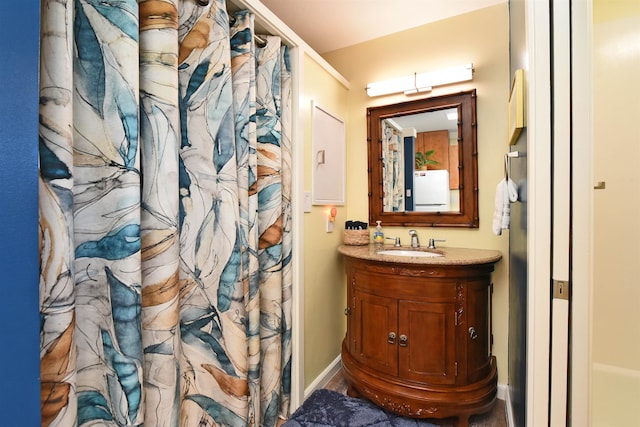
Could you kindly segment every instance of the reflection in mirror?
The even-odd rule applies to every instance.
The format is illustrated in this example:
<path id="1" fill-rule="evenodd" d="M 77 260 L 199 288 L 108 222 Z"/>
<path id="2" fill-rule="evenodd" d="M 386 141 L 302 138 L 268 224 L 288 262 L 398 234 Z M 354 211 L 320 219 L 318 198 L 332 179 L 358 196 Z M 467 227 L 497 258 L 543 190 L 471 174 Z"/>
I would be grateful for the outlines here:
<path id="1" fill-rule="evenodd" d="M 458 112 L 456 107 L 382 119 L 382 165 L 384 173 L 383 212 L 415 211 L 430 212 L 459 211 L 458 138 Z"/>
<path id="2" fill-rule="evenodd" d="M 475 99 L 475 90 L 451 95 L 430 98 L 367 109 L 369 156 L 369 220 L 372 225 L 378 219 L 389 225 L 457 226 L 464 227 L 478 227 L 477 188 L 477 157 Z"/>

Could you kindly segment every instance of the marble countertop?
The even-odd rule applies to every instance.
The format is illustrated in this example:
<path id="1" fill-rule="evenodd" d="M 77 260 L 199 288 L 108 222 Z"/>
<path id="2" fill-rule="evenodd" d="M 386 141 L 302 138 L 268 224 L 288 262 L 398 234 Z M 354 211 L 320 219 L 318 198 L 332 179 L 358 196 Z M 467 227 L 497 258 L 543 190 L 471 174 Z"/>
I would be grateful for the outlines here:
<path id="1" fill-rule="evenodd" d="M 357 246 L 353 245 L 340 245 L 337 250 L 343 255 L 355 258 L 378 261 L 382 262 L 427 265 L 473 265 L 494 263 L 502 259 L 501 251 L 486 249 L 461 248 L 447 247 L 439 247 L 433 250 L 423 247 L 415 249 L 408 246 L 396 247 L 392 245 L 385 245 L 380 248 L 370 245 Z M 422 257 L 383 255 L 377 253 L 381 250 L 386 250 L 423 251 L 434 252 L 444 255 L 437 257 Z"/>

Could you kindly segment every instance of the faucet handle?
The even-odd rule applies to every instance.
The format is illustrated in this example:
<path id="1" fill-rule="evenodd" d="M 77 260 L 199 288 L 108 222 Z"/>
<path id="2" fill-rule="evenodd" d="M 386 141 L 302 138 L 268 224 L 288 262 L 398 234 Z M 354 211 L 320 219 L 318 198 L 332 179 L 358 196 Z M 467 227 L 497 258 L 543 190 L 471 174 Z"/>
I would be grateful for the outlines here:
<path id="1" fill-rule="evenodd" d="M 394 240 L 394 247 L 399 247 L 401 246 L 401 242 L 400 237 L 386 237 L 387 240 Z"/>
<path id="2" fill-rule="evenodd" d="M 428 245 L 428 249 L 436 249 L 435 241 L 436 242 L 443 242 L 447 241 L 443 239 L 438 239 L 430 238 L 429 241 Z"/>

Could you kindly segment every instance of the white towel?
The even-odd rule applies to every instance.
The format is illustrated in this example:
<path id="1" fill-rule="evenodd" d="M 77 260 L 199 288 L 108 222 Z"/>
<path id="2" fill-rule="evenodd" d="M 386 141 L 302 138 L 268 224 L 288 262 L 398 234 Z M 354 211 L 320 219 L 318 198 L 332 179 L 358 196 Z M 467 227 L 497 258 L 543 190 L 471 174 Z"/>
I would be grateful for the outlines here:
<path id="1" fill-rule="evenodd" d="M 495 207 L 492 226 L 494 234 L 498 236 L 502 234 L 502 229 L 508 229 L 510 224 L 510 203 L 518 200 L 517 188 L 514 182 L 509 178 L 503 178 L 498 184 L 496 188 L 495 199 Z"/>

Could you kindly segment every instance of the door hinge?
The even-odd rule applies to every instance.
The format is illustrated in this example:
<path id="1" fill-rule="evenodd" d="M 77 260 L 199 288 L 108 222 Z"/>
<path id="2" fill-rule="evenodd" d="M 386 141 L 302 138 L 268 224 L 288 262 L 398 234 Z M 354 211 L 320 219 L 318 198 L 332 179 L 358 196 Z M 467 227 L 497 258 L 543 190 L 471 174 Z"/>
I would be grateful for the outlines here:
<path id="1" fill-rule="evenodd" d="M 570 282 L 566 281 L 553 279 L 553 298 L 556 299 L 568 300 L 570 293 Z"/>
<path id="2" fill-rule="evenodd" d="M 455 368 L 455 373 L 454 371 L 456 378 L 458 375 L 458 362 L 455 362 L 454 366 Z"/>

